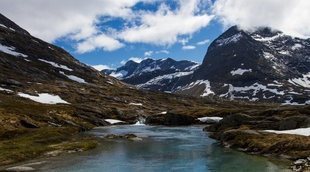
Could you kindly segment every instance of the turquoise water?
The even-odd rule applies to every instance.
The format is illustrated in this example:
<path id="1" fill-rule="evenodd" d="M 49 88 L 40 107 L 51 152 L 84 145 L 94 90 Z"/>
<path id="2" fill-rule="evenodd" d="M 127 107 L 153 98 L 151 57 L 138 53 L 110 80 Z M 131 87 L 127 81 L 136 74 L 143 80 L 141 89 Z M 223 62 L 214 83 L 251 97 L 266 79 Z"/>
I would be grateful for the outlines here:
<path id="1" fill-rule="evenodd" d="M 93 130 L 90 134 L 102 137 L 107 134 L 122 134 L 133 133 L 144 139 L 141 141 L 115 140 L 104 141 L 100 147 L 93 151 L 88 152 L 55 159 L 40 168 L 41 171 L 59 172 L 101 172 L 103 171 L 122 172 L 139 171 L 137 172 L 152 171 L 202 171 L 206 172 L 210 171 L 231 172 L 262 172 L 266 171 L 271 172 L 283 171 L 283 168 L 275 163 L 268 160 L 267 158 L 249 155 L 226 148 L 221 147 L 213 140 L 207 137 L 207 133 L 202 131 L 203 126 L 179 127 L 139 126 L 115 126 L 113 127 L 104 127 Z"/>

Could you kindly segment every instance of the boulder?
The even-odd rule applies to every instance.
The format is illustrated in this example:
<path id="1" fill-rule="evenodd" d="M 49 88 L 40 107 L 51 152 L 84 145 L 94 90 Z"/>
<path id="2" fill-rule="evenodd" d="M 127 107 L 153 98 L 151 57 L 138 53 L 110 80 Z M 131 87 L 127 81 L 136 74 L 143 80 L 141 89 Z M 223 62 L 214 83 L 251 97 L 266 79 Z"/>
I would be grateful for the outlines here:
<path id="1" fill-rule="evenodd" d="M 306 116 L 291 116 L 293 117 L 289 117 L 284 119 L 279 122 L 279 130 L 289 130 L 298 128 L 309 127 L 310 125 L 310 118 Z"/>
<path id="2" fill-rule="evenodd" d="M 214 124 L 205 128 L 204 130 L 212 132 L 215 132 L 222 129 L 231 128 L 238 128 L 239 126 L 252 123 L 253 117 L 250 116 L 245 114 L 238 113 L 236 114 L 229 115 L 225 117 L 216 124 Z"/>
<path id="3" fill-rule="evenodd" d="M 194 124 L 196 120 L 195 119 L 194 117 L 182 114 L 172 113 L 173 112 L 169 112 L 166 114 L 162 114 L 150 116 L 147 117 L 145 122 L 147 123 L 145 124 L 158 125 L 176 126 L 189 125 Z"/>

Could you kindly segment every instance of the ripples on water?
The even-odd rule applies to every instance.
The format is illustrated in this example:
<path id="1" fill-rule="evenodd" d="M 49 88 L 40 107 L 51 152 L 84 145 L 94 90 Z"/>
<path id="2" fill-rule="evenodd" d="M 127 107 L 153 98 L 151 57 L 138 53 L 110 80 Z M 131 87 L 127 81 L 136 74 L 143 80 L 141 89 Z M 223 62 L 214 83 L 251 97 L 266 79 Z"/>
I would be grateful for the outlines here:
<path id="1" fill-rule="evenodd" d="M 41 168 L 42 171 L 65 172 L 95 172 L 110 171 L 114 172 L 143 171 L 158 171 L 162 172 L 167 171 L 205 171 L 235 172 L 272 172 L 283 171 L 282 167 L 262 157 L 248 155 L 240 152 L 218 146 L 214 140 L 208 138 L 207 133 L 202 131 L 203 126 L 179 127 L 139 126 L 114 126 L 110 127 L 103 127 L 94 129 L 90 134 L 102 137 L 108 134 L 125 134 L 132 133 L 143 138 L 143 141 L 114 140 L 104 141 L 100 147 L 93 151 L 85 152 L 78 155 L 73 155 L 66 157 L 61 157 L 57 158 Z"/>

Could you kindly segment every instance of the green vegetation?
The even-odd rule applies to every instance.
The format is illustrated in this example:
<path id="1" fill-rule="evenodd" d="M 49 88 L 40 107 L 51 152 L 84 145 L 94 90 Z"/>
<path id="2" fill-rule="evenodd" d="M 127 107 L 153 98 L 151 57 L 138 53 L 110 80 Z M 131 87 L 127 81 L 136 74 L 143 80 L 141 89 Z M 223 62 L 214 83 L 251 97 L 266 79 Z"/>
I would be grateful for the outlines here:
<path id="1" fill-rule="evenodd" d="M 61 127 L 57 128 L 49 127 L 37 129 L 20 129 L 12 131 L 2 131 L 0 135 L 0 165 L 4 165 L 14 163 L 21 161 L 35 158 L 44 154 L 48 152 L 58 151 L 59 153 L 71 151 L 83 151 L 91 149 L 95 147 L 98 143 L 95 138 L 87 137 L 81 137 L 76 135 L 78 132 L 78 128 L 68 127 Z"/>

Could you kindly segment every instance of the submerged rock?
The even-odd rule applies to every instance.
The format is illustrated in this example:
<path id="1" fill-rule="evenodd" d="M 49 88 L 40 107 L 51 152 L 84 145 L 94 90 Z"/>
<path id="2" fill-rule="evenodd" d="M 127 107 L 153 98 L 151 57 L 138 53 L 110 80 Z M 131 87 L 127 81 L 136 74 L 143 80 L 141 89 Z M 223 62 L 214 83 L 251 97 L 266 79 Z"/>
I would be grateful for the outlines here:
<path id="1" fill-rule="evenodd" d="M 134 134 L 117 135 L 114 134 L 110 134 L 104 137 L 107 139 L 125 139 L 133 141 L 139 141 L 143 140 L 143 139 Z"/>

